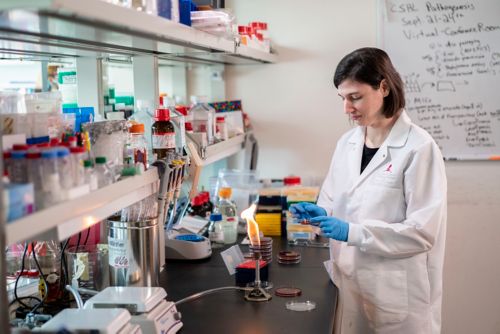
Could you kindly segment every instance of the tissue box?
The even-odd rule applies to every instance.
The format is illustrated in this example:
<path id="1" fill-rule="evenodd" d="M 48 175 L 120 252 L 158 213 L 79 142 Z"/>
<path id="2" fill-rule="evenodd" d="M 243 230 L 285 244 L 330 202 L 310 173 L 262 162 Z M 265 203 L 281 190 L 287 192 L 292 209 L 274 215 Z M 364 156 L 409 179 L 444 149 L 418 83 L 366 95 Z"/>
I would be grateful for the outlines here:
<path id="1" fill-rule="evenodd" d="M 236 273 L 235 275 L 236 285 L 242 287 L 247 285 L 247 284 L 255 281 L 255 270 L 256 260 L 248 260 L 243 262 L 236 267 Z M 268 281 L 268 264 L 265 260 L 260 260 L 260 281 Z"/>

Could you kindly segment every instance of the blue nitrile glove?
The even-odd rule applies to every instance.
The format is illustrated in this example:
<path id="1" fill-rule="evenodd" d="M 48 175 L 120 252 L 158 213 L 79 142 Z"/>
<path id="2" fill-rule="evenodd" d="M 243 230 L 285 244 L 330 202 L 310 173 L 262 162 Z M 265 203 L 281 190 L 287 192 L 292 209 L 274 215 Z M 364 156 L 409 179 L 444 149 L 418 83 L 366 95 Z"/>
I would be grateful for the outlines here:
<path id="1" fill-rule="evenodd" d="M 349 232 L 349 224 L 337 218 L 329 216 L 321 216 L 310 219 L 310 223 L 314 225 L 318 225 L 321 229 L 322 235 L 326 236 L 326 237 L 341 241 L 347 241 Z"/>
<path id="2" fill-rule="evenodd" d="M 326 216 L 326 210 L 314 204 L 307 202 L 299 202 L 301 203 L 294 204 L 290 206 L 289 210 L 292 214 L 295 217 L 299 219 L 308 219 L 308 220 L 312 218 L 322 216 Z"/>

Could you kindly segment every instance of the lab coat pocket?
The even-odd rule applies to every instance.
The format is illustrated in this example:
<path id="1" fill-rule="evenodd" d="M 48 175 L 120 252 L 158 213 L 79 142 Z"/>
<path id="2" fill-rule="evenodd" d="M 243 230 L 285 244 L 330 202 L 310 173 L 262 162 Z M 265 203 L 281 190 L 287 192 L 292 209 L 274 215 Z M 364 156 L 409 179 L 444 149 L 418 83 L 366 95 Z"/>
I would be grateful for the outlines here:
<path id="1" fill-rule="evenodd" d="M 388 223 L 397 222 L 400 217 L 400 214 L 404 206 L 402 189 L 400 189 L 376 185 L 368 185 L 364 190 L 363 200 L 360 215 L 360 219 L 375 219 L 384 221 Z"/>
<path id="2" fill-rule="evenodd" d="M 374 328 L 378 328 L 385 325 L 404 321 L 408 314 L 407 271 L 358 270 L 358 280 L 364 313 L 368 320 L 372 323 Z"/>

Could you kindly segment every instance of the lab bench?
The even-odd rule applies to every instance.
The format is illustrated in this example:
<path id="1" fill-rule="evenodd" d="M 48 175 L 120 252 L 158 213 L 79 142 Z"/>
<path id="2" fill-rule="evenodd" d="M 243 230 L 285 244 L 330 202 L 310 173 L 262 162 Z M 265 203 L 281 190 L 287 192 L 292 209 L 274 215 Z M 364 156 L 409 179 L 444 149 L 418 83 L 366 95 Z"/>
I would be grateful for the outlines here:
<path id="1" fill-rule="evenodd" d="M 184 334 L 199 333 L 263 334 L 294 333 L 332 333 L 337 289 L 330 280 L 322 262 L 329 258 L 328 249 L 288 245 L 285 239 L 277 237 L 273 239 L 273 260 L 269 268 L 269 280 L 275 287 L 271 290 L 272 300 L 265 302 L 252 302 L 244 300 L 244 291 L 230 290 L 217 292 L 179 305 L 178 309 L 182 314 L 183 327 L 180 332 Z M 160 274 L 160 285 L 166 289 L 169 301 L 177 301 L 191 295 L 205 290 L 235 285 L 235 279 L 228 272 L 219 253 L 230 246 L 219 249 L 215 249 L 210 259 L 190 262 L 180 261 L 167 261 L 166 269 Z M 281 250 L 293 250 L 301 253 L 301 263 L 292 265 L 282 265 L 277 262 L 277 253 Z M 316 303 L 316 308 L 311 311 L 299 312 L 287 310 L 285 304 L 291 300 L 302 301 L 310 300 Z M 274 294 L 274 289 L 278 287 L 297 287 L 303 291 L 300 297 L 289 298 L 279 297 Z M 246 252 L 248 246 L 240 245 L 241 251 Z"/>

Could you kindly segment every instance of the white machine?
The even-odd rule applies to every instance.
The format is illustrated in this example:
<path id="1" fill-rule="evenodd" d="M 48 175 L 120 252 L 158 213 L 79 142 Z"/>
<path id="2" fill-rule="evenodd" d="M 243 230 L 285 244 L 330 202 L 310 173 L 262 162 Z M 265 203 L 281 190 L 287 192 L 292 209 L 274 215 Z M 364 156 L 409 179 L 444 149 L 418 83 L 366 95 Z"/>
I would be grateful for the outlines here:
<path id="1" fill-rule="evenodd" d="M 208 238 L 196 234 L 188 233 L 181 233 L 174 230 L 165 231 L 165 256 L 167 259 L 188 260 L 198 260 L 207 258 L 211 256 L 212 252 L 210 241 Z"/>
<path id="2" fill-rule="evenodd" d="M 65 309 L 59 313 L 36 331 L 51 333 L 61 332 L 65 330 L 71 333 L 82 331 L 83 332 L 94 332 L 102 334 L 134 334 L 149 333 L 141 331 L 141 327 L 137 324 L 131 324 L 131 315 L 126 309 L 120 308 L 112 308 L 108 309 Z"/>
<path id="3" fill-rule="evenodd" d="M 174 303 L 165 300 L 167 293 L 163 288 L 157 287 L 108 287 L 88 300 L 85 304 L 84 309 L 92 309 L 98 311 L 105 311 L 102 309 L 124 308 L 132 314 L 130 322 L 135 325 L 139 325 L 143 333 L 153 333 L 170 334 L 177 333 L 183 325 L 181 321 L 181 314 L 177 311 Z"/>

